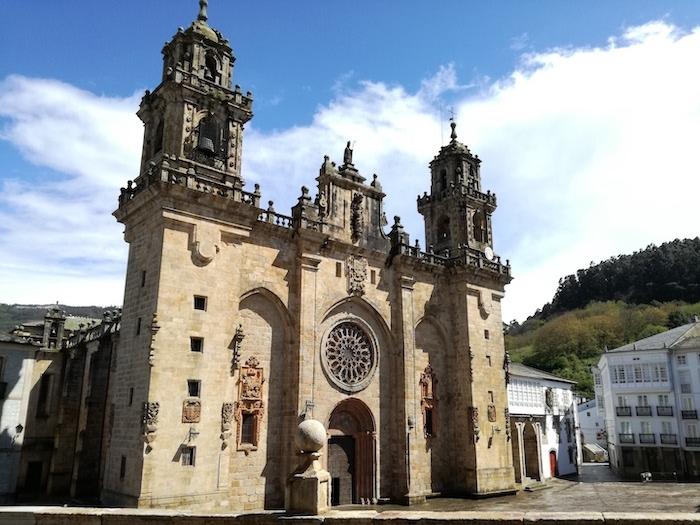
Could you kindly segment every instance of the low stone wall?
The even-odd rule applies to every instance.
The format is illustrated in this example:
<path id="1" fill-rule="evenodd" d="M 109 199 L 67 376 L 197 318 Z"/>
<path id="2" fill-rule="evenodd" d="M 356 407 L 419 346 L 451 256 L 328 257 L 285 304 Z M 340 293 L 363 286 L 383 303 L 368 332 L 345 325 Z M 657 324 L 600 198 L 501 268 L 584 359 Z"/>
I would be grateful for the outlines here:
<path id="1" fill-rule="evenodd" d="M 700 524 L 700 514 L 672 513 L 609 513 L 587 512 L 559 513 L 516 512 L 429 512 L 389 511 L 380 513 L 373 511 L 333 511 L 324 516 L 306 517 L 285 515 L 278 512 L 271 512 L 252 514 L 219 514 L 158 510 L 51 507 L 2 507 L 0 511 L 0 525 L 150 525 L 162 523 L 181 525 L 404 525 L 601 525 L 677 525 Z"/>

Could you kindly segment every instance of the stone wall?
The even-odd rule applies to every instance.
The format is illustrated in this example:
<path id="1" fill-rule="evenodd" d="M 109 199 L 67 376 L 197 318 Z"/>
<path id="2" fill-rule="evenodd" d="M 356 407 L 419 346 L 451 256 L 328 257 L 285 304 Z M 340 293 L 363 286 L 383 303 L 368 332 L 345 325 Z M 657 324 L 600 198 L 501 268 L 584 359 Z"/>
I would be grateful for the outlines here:
<path id="1" fill-rule="evenodd" d="M 163 523 L 183 525 L 274 525 L 288 523 L 299 525 L 380 525 L 388 523 L 399 525 L 415 524 L 419 522 L 423 525 L 526 525 L 661 525 L 700 524 L 700 515 L 687 513 L 611 513 L 589 512 L 558 513 L 522 512 L 403 512 L 398 511 L 378 513 L 373 511 L 362 511 L 352 512 L 334 511 L 325 516 L 301 517 L 291 517 L 278 513 L 266 512 L 254 514 L 212 514 L 188 512 L 121 509 L 59 508 L 35 507 L 0 507 L 0 525 L 109 525 L 113 524 L 148 525 Z"/>

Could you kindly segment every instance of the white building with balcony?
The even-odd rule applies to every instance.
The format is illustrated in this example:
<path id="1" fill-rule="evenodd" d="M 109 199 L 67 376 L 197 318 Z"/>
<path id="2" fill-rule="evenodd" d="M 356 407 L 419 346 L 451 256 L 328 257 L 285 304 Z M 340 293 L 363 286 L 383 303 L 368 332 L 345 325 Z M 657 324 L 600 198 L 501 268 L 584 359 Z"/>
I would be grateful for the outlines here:
<path id="1" fill-rule="evenodd" d="M 537 482 L 542 482 L 549 478 L 576 474 L 581 461 L 581 447 L 578 429 L 578 418 L 573 390 L 574 382 L 521 364 L 513 363 L 509 368 L 508 400 L 511 423 L 510 428 L 516 481 L 524 486 Z"/>
<path id="2" fill-rule="evenodd" d="M 655 479 L 700 478 L 700 432 L 697 407 L 700 400 L 700 322 L 695 322 L 604 352 L 593 372 L 597 404 L 605 422 L 611 467 L 623 476 L 638 478 L 641 472 L 651 472 Z"/>

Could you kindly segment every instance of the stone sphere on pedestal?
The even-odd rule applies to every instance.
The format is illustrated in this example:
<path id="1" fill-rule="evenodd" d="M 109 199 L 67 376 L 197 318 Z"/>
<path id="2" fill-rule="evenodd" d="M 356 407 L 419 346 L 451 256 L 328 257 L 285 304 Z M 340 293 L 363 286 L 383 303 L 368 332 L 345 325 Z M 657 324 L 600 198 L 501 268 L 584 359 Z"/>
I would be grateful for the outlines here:
<path id="1" fill-rule="evenodd" d="M 327 438 L 325 429 L 322 423 L 313 419 L 308 419 L 301 422 L 298 426 L 295 439 L 295 443 L 300 450 L 306 453 L 316 453 L 324 447 Z"/>

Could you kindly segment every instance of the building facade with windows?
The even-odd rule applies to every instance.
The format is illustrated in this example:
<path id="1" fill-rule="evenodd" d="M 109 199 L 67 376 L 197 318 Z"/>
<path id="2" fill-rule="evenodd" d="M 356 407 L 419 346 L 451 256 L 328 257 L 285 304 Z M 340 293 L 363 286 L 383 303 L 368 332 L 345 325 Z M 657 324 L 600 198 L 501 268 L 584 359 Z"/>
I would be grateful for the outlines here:
<path id="1" fill-rule="evenodd" d="M 119 332 L 119 314 L 107 312 L 101 322 L 66 317 L 57 306 L 48 310 L 43 322 L 29 323 L 0 336 L 0 501 L 7 502 L 41 499 L 47 497 L 69 497 L 96 500 L 99 496 L 110 412 L 109 391 L 112 349 Z"/>
<path id="2" fill-rule="evenodd" d="M 512 437 L 511 441 L 516 482 L 525 486 L 551 478 L 577 474 L 581 463 L 581 446 L 578 429 L 578 416 L 573 389 L 575 382 L 520 364 L 514 363 L 509 366 L 508 398 L 511 424 L 509 431 Z"/>
<path id="3" fill-rule="evenodd" d="M 700 478 L 700 431 L 697 406 L 700 399 L 700 323 L 695 322 L 604 352 L 594 370 L 596 397 L 605 421 L 611 467 L 626 477 L 638 477 L 641 472 L 650 472 L 657 478 Z"/>
<path id="4" fill-rule="evenodd" d="M 599 410 L 596 399 L 590 399 L 579 404 L 577 408 L 579 421 L 581 441 L 583 446 L 587 444 L 596 444 L 605 449 L 607 448 L 607 433 L 605 427 L 605 419 L 601 410 Z"/>
<path id="5" fill-rule="evenodd" d="M 425 221 L 426 252 L 412 243 L 397 216 L 387 229 L 382 186 L 376 174 L 369 181 L 357 170 L 349 141 L 338 164 L 325 155 L 319 169 L 315 195 L 305 186 L 289 216 L 276 210 L 272 201 L 262 207 L 261 187 L 245 188 L 241 164 L 244 126 L 252 118 L 253 96 L 232 83 L 234 57 L 228 41 L 208 24 L 207 1 L 201 1 L 198 18 L 165 44 L 162 82 L 144 97 L 138 113 L 145 125 L 141 170 L 122 190 L 115 216 L 124 226 L 129 250 L 121 330 L 114 384 L 114 417 L 104 478 L 103 501 L 116 506 L 199 506 L 244 510 L 284 507 L 285 481 L 297 462 L 292 438 L 300 420 L 313 417 L 328 429 L 328 443 L 321 463 L 331 474 L 331 503 L 374 502 L 381 498 L 411 503 L 439 493 L 484 495 L 515 491 L 505 378 L 505 356 L 500 305 L 511 267 L 494 254 L 491 217 L 496 208 L 496 195 L 481 188 L 481 160 L 458 140 L 454 122 L 450 142 L 431 160 L 426 192 L 416 200 Z"/>

